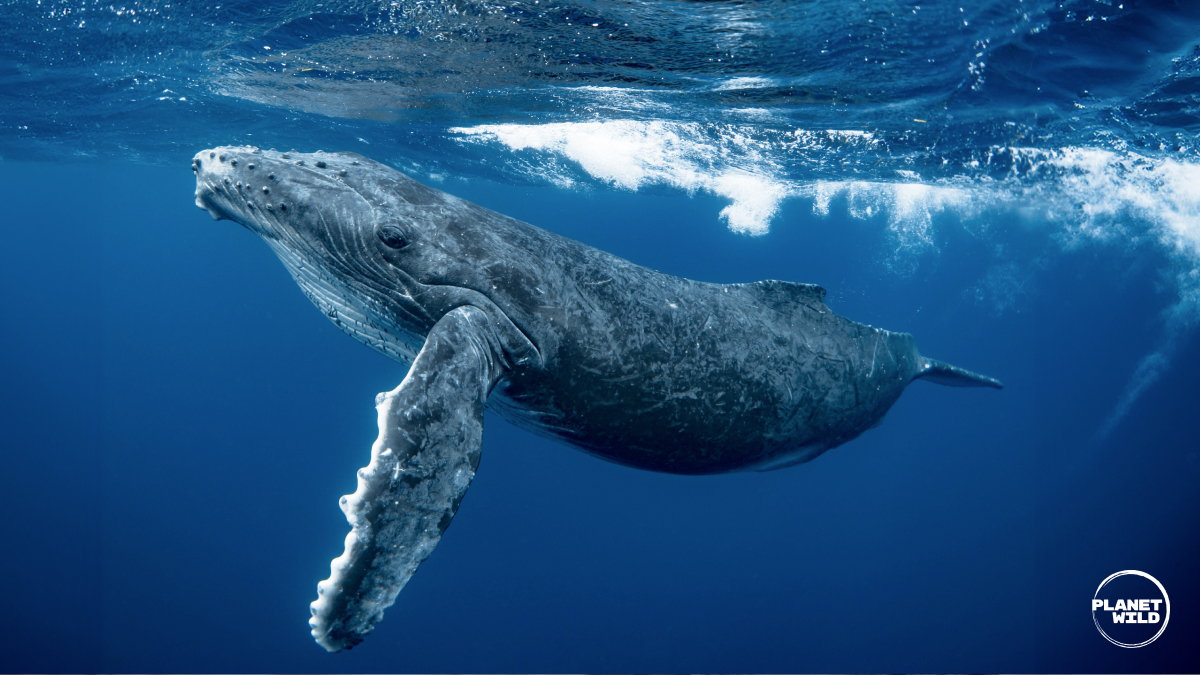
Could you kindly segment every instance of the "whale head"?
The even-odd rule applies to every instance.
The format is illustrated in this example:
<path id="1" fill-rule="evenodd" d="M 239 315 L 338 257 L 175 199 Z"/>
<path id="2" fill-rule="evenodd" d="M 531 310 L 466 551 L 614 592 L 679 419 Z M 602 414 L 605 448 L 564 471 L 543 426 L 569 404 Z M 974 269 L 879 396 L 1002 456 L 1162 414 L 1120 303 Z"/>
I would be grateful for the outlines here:
<path id="1" fill-rule="evenodd" d="M 326 316 L 350 335 L 402 363 L 411 363 L 428 332 L 443 311 L 444 299 L 435 297 L 406 270 L 405 260 L 428 239 L 428 210 L 422 202 L 430 202 L 430 190 L 394 170 L 352 153 L 305 153 L 269 151 L 251 147 L 219 147 L 196 153 L 191 166 L 197 178 L 196 203 L 216 220 L 232 219 L 263 238 L 284 264 L 303 291 Z M 438 251 L 424 247 L 423 263 L 437 265 Z"/>

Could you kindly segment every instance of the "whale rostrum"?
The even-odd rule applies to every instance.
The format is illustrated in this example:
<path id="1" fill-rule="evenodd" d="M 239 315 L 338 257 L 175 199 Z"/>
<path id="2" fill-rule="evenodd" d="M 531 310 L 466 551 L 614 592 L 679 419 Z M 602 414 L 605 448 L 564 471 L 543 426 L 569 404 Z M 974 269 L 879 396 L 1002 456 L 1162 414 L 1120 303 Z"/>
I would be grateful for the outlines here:
<path id="1" fill-rule="evenodd" d="M 661 472 L 696 474 L 775 469 L 806 462 L 878 425 L 908 384 L 919 378 L 949 386 L 1002 388 L 999 381 L 919 355 L 913 336 L 858 324 L 830 311 L 820 286 L 782 281 L 716 285 L 663 274 L 420 184 L 390 167 L 353 153 L 284 153 L 248 147 L 220 147 L 198 153 L 191 164 L 197 178 L 196 203 L 217 219 L 232 219 L 263 237 L 316 307 L 345 332 L 410 368 L 397 389 L 377 396 L 379 434 L 355 492 L 340 501 L 352 529 L 313 605 L 310 623 L 315 640 L 331 651 L 353 647 L 371 630 L 449 525 L 479 465 L 485 407 L 518 426 L 616 463 Z"/>

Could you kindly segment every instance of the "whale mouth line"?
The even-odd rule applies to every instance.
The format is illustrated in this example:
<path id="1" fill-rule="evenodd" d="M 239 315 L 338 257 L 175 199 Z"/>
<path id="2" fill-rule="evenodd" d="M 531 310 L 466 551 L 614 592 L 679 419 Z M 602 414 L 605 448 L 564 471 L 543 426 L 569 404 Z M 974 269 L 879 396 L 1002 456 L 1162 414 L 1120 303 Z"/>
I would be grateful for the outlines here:
<path id="1" fill-rule="evenodd" d="M 212 198 L 216 196 L 216 188 L 210 182 L 206 181 L 203 183 L 204 189 L 197 188 L 195 195 L 195 205 L 209 214 L 214 221 L 227 220 L 233 220 L 237 223 L 236 219 L 229 214 Z"/>

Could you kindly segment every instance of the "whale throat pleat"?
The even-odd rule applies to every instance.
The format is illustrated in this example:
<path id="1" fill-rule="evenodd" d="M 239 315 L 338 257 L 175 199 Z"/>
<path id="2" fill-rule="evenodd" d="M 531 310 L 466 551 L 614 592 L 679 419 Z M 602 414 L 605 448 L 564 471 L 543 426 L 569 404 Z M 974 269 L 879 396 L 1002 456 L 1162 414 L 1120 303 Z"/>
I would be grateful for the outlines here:
<path id="1" fill-rule="evenodd" d="M 298 247 L 268 239 L 270 245 L 304 293 L 323 314 L 349 335 L 388 356 L 405 364 L 413 361 L 424 339 L 397 325 L 386 325 L 384 319 L 392 314 L 378 306 L 370 307 L 369 295 L 357 292 L 348 286 L 346 281 L 332 274 L 322 265 L 313 264 L 297 252 Z"/>

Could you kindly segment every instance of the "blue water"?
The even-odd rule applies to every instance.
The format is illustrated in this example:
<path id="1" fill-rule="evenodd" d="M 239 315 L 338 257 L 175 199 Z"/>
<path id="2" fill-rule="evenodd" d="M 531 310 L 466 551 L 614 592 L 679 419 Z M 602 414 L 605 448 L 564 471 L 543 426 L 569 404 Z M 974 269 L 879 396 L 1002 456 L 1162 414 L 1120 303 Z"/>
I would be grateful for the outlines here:
<path id="1" fill-rule="evenodd" d="M 1200 375 L 1200 4 L 1101 1 L 876 2 L 227 2 L 0 1 L 0 449 L 0 671 L 830 672 L 1197 672 L 1200 444 L 1195 425 Z M 349 529 L 336 501 L 351 490 L 375 436 L 374 395 L 399 383 L 403 368 L 348 338 L 313 308 L 257 236 L 194 208 L 190 156 L 202 147 L 241 143 L 304 150 L 355 150 L 459 196 L 668 273 L 719 283 L 774 278 L 823 284 L 835 312 L 865 323 L 914 333 L 924 353 L 1004 380 L 1003 392 L 912 385 L 880 427 L 806 465 L 769 473 L 686 478 L 619 468 L 487 418 L 481 469 L 449 531 L 368 640 L 351 651 L 328 655 L 308 636 L 308 605 Z M 1088 603 L 1103 578 L 1125 568 L 1149 572 L 1167 588 L 1174 610 L 1162 638 L 1142 649 L 1118 649 L 1095 630 Z"/>

